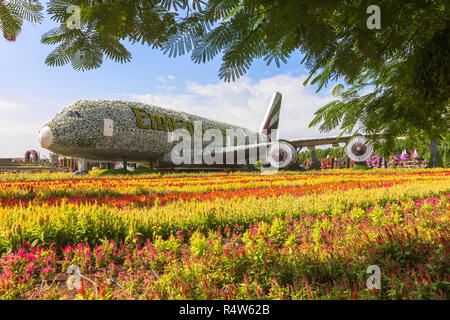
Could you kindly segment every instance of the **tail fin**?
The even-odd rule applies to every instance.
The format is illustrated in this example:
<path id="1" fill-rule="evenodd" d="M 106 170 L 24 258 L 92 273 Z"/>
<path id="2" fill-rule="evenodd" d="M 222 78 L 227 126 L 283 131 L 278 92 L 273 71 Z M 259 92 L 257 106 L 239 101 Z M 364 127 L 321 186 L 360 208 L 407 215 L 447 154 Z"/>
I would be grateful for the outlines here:
<path id="1" fill-rule="evenodd" d="M 268 137 L 269 141 L 274 141 L 278 139 L 278 129 L 280 112 L 282 96 L 280 92 L 274 92 L 270 103 L 268 107 L 263 121 L 260 130 L 260 132 L 264 134 Z"/>

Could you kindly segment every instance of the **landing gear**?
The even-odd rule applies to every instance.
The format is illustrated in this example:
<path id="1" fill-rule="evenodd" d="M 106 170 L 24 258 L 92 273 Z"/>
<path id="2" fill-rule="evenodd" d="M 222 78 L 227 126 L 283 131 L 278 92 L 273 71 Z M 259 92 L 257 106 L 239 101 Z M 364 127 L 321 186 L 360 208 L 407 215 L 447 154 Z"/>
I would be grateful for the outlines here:
<path id="1" fill-rule="evenodd" d="M 81 175 L 87 175 L 88 173 L 88 163 L 87 159 L 79 158 L 78 161 L 78 172 L 77 170 L 74 174 L 74 176 Z"/>

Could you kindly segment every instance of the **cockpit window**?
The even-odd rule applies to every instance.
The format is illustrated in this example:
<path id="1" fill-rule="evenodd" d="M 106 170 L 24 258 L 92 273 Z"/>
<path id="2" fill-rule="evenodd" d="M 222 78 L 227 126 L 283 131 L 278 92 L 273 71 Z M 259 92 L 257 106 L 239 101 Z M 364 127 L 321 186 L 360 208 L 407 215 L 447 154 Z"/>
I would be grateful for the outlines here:
<path id="1" fill-rule="evenodd" d="M 67 117 L 74 118 L 81 118 L 81 116 L 79 112 L 75 111 L 76 112 L 72 111 L 66 111 L 68 112 L 64 112 L 57 115 L 57 118 Z"/>
<path id="2" fill-rule="evenodd" d="M 70 112 L 70 110 L 68 116 L 70 117 L 74 117 L 81 118 L 81 114 L 80 116 L 79 112 L 75 111 L 76 112 Z"/>

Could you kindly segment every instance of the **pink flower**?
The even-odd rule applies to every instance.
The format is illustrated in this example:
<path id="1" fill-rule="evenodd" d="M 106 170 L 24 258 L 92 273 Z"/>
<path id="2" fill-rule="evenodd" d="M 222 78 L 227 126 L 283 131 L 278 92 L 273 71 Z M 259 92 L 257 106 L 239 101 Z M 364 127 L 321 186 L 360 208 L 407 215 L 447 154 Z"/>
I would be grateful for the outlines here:
<path id="1" fill-rule="evenodd" d="M 47 265 L 46 267 L 40 270 L 40 273 L 41 275 L 49 273 L 51 270 L 52 269 L 50 265 Z"/>
<path id="2" fill-rule="evenodd" d="M 16 36 L 12 35 L 7 35 L 9 34 L 4 33 L 4 37 L 7 41 L 14 42 L 16 41 Z"/>

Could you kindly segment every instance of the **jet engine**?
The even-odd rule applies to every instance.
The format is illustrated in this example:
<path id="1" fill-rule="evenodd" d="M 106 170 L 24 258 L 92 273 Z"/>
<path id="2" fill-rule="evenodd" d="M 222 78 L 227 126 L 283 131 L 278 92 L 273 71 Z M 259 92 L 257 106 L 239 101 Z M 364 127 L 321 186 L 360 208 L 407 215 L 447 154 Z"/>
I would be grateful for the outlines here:
<path id="1" fill-rule="evenodd" d="M 281 140 L 273 143 L 268 147 L 266 154 L 266 159 L 269 164 L 273 167 L 278 169 L 282 169 L 287 167 L 297 162 L 298 158 L 298 155 L 295 147 L 286 141 Z"/>
<path id="2" fill-rule="evenodd" d="M 373 152 L 373 149 L 366 141 L 363 136 L 358 136 L 351 140 L 348 144 L 346 148 L 346 152 L 349 158 L 354 161 L 357 162 L 363 162 L 370 158 Z"/>

